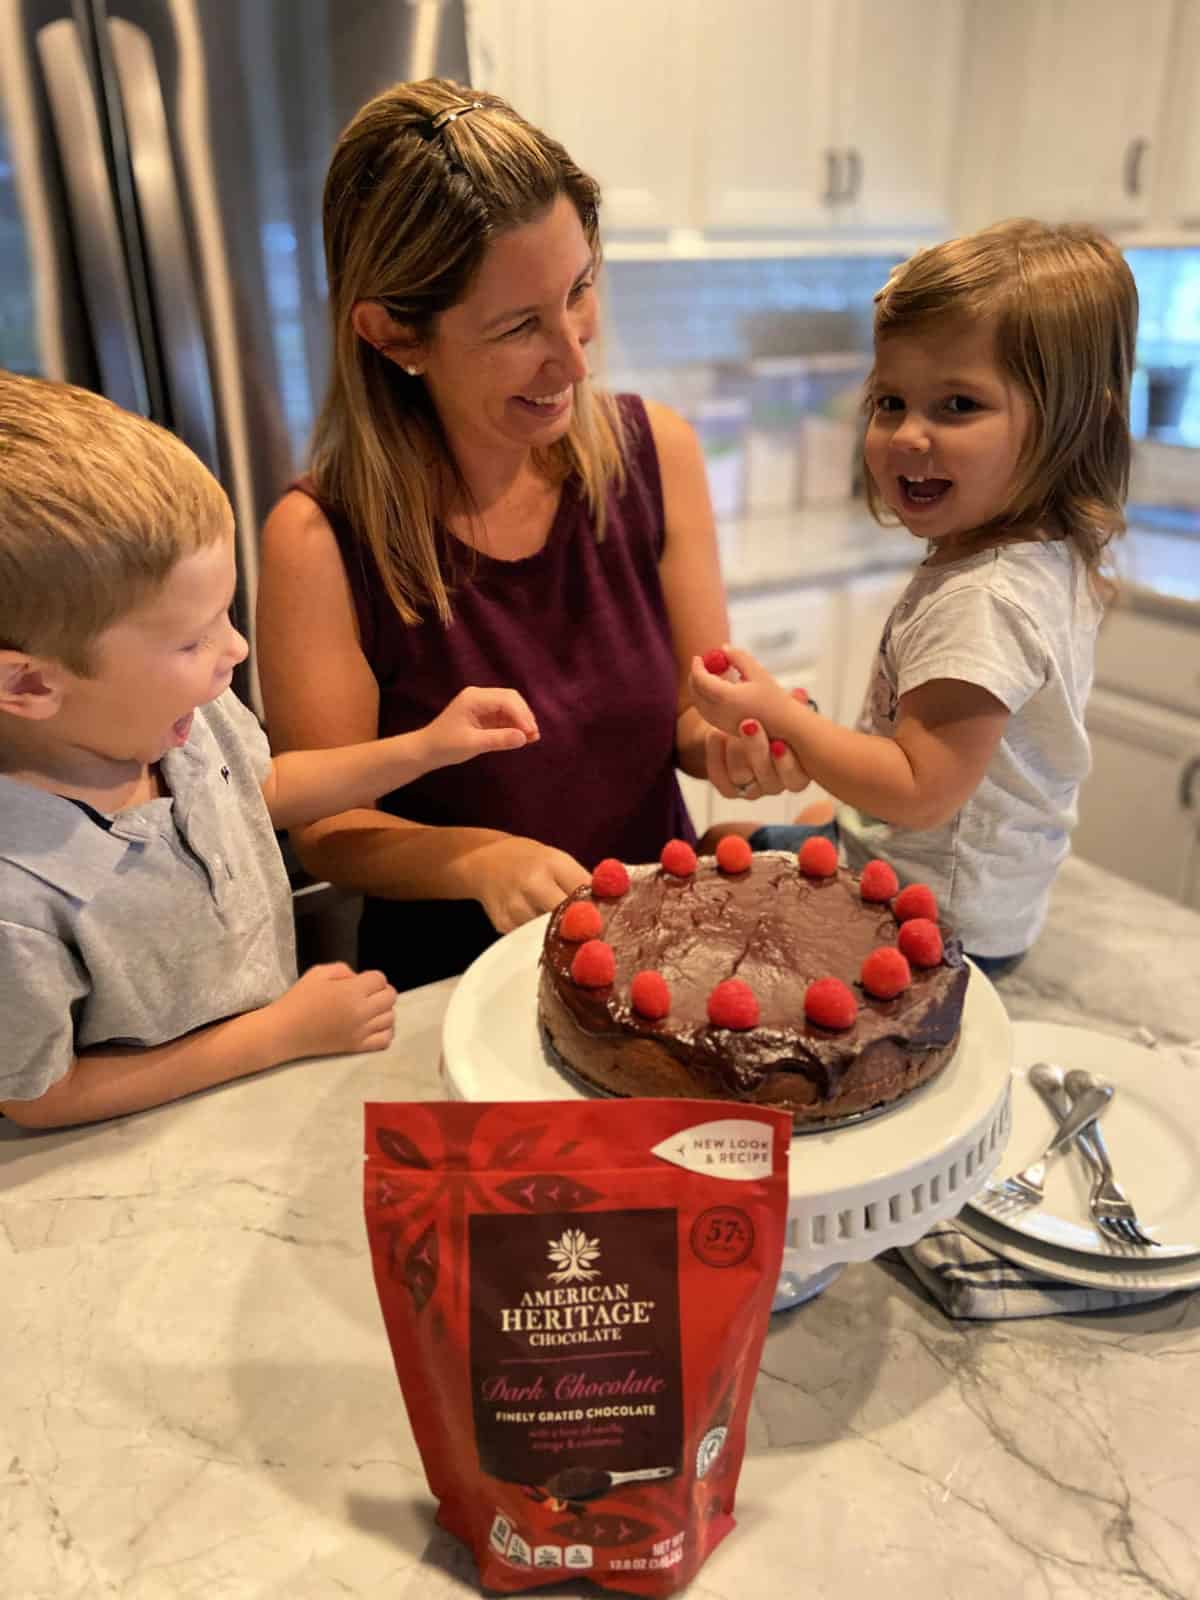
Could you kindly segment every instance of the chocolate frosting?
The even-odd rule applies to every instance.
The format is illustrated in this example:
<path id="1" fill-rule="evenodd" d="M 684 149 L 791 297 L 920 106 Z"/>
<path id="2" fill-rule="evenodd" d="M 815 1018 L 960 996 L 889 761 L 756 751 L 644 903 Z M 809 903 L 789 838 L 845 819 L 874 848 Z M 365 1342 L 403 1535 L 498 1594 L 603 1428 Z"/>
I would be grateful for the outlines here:
<path id="1" fill-rule="evenodd" d="M 711 1072 L 729 1097 L 748 1097 L 772 1072 L 801 1072 L 815 1084 L 822 1100 L 832 1100 L 847 1069 L 872 1046 L 886 1039 L 906 1050 L 923 1051 L 950 1045 L 959 1028 L 969 974 L 957 939 L 945 938 L 944 964 L 932 969 L 913 968 L 913 984 L 892 1001 L 867 995 L 858 979 L 864 958 L 877 946 L 895 944 L 899 926 L 888 905 L 863 902 L 858 879 L 843 869 L 827 880 L 804 877 L 790 852 L 761 852 L 744 874 L 728 875 L 704 857 L 692 878 L 676 878 L 656 866 L 631 869 L 631 889 L 618 900 L 595 900 L 604 922 L 600 937 L 612 946 L 617 964 L 614 984 L 602 989 L 583 989 L 569 975 L 578 944 L 560 938 L 557 929 L 566 904 L 592 896 L 584 885 L 555 911 L 541 957 L 561 1001 L 580 1028 L 598 1038 L 642 1036 Z M 802 1000 L 808 983 L 832 975 L 848 984 L 860 1004 L 852 1028 L 837 1032 L 807 1021 Z M 760 1003 L 760 1024 L 746 1032 L 713 1026 L 707 1018 L 707 997 L 718 983 L 734 976 L 748 983 Z M 638 1016 L 628 997 L 633 976 L 646 968 L 659 971 L 671 989 L 671 1012 L 658 1023 Z"/>

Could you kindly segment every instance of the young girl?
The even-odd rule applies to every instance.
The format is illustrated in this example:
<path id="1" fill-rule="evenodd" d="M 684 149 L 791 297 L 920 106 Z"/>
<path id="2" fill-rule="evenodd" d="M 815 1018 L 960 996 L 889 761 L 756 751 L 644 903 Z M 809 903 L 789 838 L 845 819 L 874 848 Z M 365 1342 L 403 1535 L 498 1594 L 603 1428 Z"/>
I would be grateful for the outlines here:
<path id="1" fill-rule="evenodd" d="M 895 271 L 877 298 L 865 454 L 869 506 L 882 523 L 886 507 L 929 551 L 888 619 L 857 730 L 841 727 L 792 698 L 745 651 L 727 651 L 743 681 L 729 682 L 693 662 L 691 689 L 700 713 L 741 742 L 759 784 L 800 788 L 807 774 L 838 799 L 836 827 L 851 869 L 882 856 L 905 882 L 926 882 L 969 952 L 991 969 L 1027 951 L 1043 924 L 1052 880 L 1067 851 L 1079 786 L 1090 766 L 1083 712 L 1091 685 L 1096 631 L 1111 586 L 1099 571 L 1108 543 L 1121 533 L 1130 459 L 1128 404 L 1137 319 L 1137 293 L 1131 273 L 1112 242 L 1089 228 L 1012 220 L 919 253 Z M 758 844 L 795 847 L 811 828 L 759 830 Z"/>

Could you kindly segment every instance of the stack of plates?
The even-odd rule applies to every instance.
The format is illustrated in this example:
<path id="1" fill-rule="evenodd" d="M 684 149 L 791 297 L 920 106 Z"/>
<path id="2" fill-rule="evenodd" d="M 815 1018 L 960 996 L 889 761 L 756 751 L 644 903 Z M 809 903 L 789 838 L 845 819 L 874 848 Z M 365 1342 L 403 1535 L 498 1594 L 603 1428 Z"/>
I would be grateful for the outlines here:
<path id="1" fill-rule="evenodd" d="M 1158 1053 L 1121 1039 L 1082 1028 L 1023 1021 L 1013 1026 L 1014 1070 L 1011 1135 L 1002 1165 L 1005 1176 L 1035 1160 L 1053 1135 L 1055 1120 L 1027 1079 L 1029 1068 L 1039 1060 L 1091 1071 L 1112 1082 L 1117 1092 L 1101 1123 L 1116 1177 L 1137 1209 L 1139 1221 L 1162 1248 L 1124 1247 L 1097 1232 L 1088 1210 L 1089 1177 L 1081 1157 L 1072 1150 L 1049 1165 L 1042 1206 L 1011 1210 L 981 1194 L 960 1213 L 957 1224 L 980 1244 L 1029 1269 L 1073 1283 L 1107 1289 L 1187 1289 L 1200 1287 L 1200 1134 L 1194 1109 L 1200 1077 L 1168 1052 Z"/>

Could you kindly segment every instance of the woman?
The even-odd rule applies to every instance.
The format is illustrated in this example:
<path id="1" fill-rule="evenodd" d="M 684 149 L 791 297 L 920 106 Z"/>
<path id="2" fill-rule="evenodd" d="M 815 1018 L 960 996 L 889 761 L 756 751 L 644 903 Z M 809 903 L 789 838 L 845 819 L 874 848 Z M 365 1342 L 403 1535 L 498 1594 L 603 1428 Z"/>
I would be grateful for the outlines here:
<path id="1" fill-rule="evenodd" d="M 550 909 L 586 878 L 600 857 L 653 861 L 671 836 L 694 838 L 674 770 L 709 776 L 723 794 L 759 792 L 745 742 L 718 734 L 686 702 L 690 658 L 728 635 L 703 459 L 689 426 L 665 408 L 604 395 L 589 386 L 587 348 L 597 332 L 598 189 L 561 148 L 495 96 L 432 80 L 395 86 L 365 105 L 339 139 L 325 186 L 324 223 L 334 345 L 331 387 L 316 430 L 310 474 L 280 500 L 264 528 L 258 627 L 259 666 L 271 734 L 276 748 L 336 746 L 421 725 L 465 683 L 515 686 L 532 704 L 542 738 L 514 759 L 480 758 L 469 771 L 430 775 L 370 809 L 344 813 L 298 832 L 295 849 L 310 873 L 366 893 L 359 957 L 405 988 L 459 971 L 495 937 Z"/>

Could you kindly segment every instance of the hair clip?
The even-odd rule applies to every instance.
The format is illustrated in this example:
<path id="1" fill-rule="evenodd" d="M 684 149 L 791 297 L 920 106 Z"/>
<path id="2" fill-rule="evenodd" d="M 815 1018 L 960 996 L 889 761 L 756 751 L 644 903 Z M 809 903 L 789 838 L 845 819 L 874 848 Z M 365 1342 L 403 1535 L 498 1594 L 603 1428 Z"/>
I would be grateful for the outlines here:
<path id="1" fill-rule="evenodd" d="M 423 133 L 423 137 L 430 141 L 458 118 L 484 106 L 484 102 L 478 100 L 452 109 L 444 110 L 432 118 L 428 125 L 428 131 Z"/>

